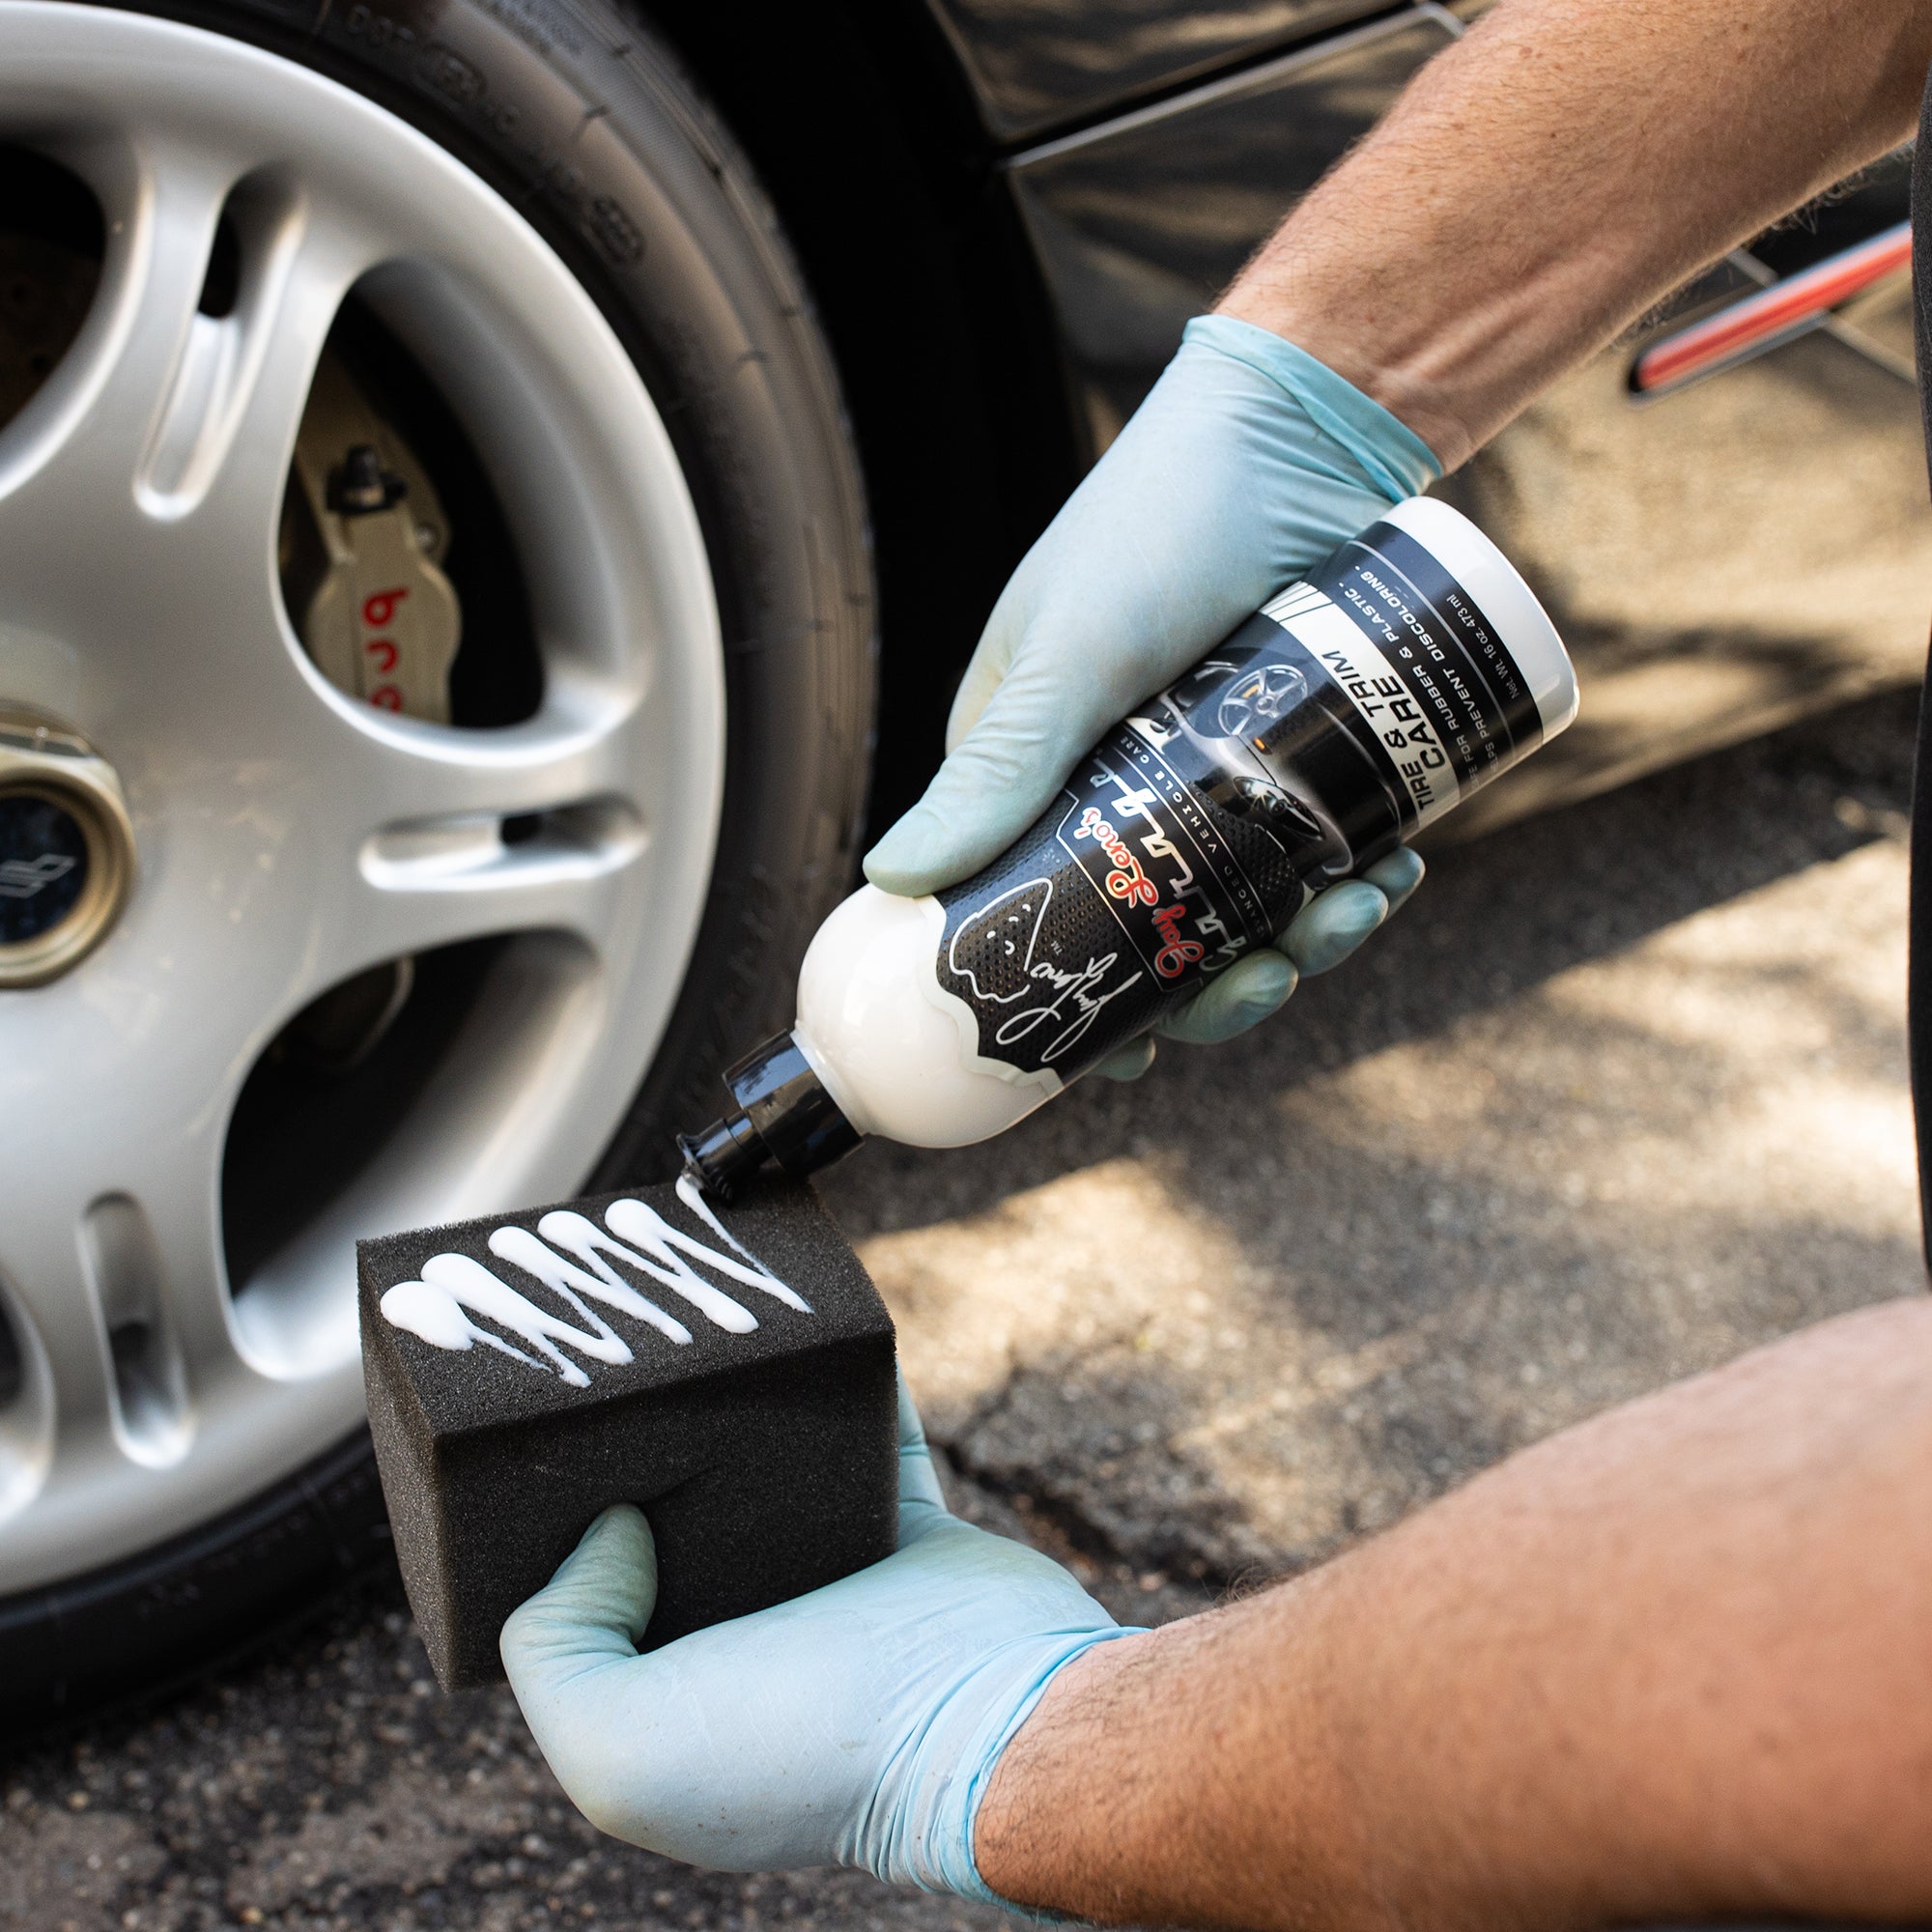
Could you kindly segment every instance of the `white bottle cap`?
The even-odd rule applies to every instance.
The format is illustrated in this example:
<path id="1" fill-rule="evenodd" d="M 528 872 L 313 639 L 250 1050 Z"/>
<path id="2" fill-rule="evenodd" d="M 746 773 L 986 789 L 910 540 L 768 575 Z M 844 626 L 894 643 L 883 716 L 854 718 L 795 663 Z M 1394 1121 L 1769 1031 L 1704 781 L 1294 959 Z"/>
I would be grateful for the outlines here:
<path id="1" fill-rule="evenodd" d="M 1380 520 L 1402 530 L 1430 551 L 1489 618 L 1521 672 L 1536 704 L 1547 740 L 1564 730 L 1577 715 L 1578 698 L 1576 673 L 1555 627 L 1521 576 L 1499 550 L 1471 521 L 1443 501 L 1420 496 L 1394 506 Z"/>

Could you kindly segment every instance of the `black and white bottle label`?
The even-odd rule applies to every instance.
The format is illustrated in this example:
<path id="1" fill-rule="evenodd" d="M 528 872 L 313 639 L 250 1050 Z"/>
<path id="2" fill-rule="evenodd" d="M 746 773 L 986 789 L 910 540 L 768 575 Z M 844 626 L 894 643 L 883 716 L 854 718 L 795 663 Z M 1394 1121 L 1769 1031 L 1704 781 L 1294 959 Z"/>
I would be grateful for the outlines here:
<path id="1" fill-rule="evenodd" d="M 1292 586 L 1264 610 L 1307 646 L 1349 696 L 1393 767 L 1417 830 L 1533 751 L 1542 739 L 1542 722 L 1526 681 L 1490 620 L 1429 551 L 1401 529 L 1379 524 L 1345 545 L 1306 582 Z"/>
<path id="2" fill-rule="evenodd" d="M 1193 986 L 1272 934 L 1268 905 L 1201 794 L 1131 727 L 1118 727 L 1083 763 L 1048 813 L 985 874 L 940 896 L 947 913 L 939 983 L 970 1004 L 978 1020 L 980 1055 L 1025 1071 L 1050 1070 L 1069 1079 L 1146 1026 L 1150 1014 L 1164 1009 L 1168 988 Z"/>
<path id="3" fill-rule="evenodd" d="M 1378 524 L 1256 614 L 1185 676 L 1108 734 L 1029 832 L 980 875 L 939 895 L 946 924 L 935 970 L 939 989 L 970 1009 L 980 1061 L 1013 1073 L 1071 1079 L 1148 1028 L 1249 951 L 1267 944 L 1315 892 L 1361 869 L 1532 750 L 1542 733 L 1533 697 L 1493 626 L 1430 553 L 1404 532 Z"/>

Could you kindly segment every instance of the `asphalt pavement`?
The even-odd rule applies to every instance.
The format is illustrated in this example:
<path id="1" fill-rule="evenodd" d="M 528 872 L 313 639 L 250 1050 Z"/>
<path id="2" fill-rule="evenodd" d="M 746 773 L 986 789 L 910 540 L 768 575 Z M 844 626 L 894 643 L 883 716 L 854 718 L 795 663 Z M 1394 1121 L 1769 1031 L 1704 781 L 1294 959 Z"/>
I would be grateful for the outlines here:
<path id="1" fill-rule="evenodd" d="M 870 1148 L 828 1179 L 825 1193 L 895 1308 L 905 1361 L 961 1508 L 1063 1555 L 1123 1619 L 1163 1620 L 1321 1559 L 1548 1431 L 1827 1314 L 1920 1288 L 1902 1018 L 1907 808 L 1913 700 L 1890 696 L 1437 856 L 1417 902 L 1350 968 L 1304 988 L 1286 1016 L 1236 1045 L 1167 1052 L 1137 1087 L 1090 1082 L 997 1143 L 946 1155 Z M 158 1708 L 45 1744 L 0 1768 L 0 1923 L 41 1932 L 589 1927 L 994 1927 L 1000 1915 L 833 1872 L 755 1879 L 698 1874 L 598 1836 L 562 1800 L 504 1690 L 438 1695 L 395 1584 L 377 1581 L 266 1651 Z"/>

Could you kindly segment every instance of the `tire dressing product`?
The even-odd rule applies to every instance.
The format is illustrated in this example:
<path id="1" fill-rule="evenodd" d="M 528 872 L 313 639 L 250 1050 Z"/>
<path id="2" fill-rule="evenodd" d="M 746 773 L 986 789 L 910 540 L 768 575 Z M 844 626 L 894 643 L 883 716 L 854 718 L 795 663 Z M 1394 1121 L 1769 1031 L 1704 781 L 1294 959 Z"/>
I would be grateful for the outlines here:
<path id="1" fill-rule="evenodd" d="M 975 877 L 930 896 L 903 899 L 866 886 L 837 908 L 814 936 L 800 972 L 797 1022 L 726 1071 L 736 1107 L 698 1136 L 679 1137 L 689 1172 L 721 1194 L 769 1161 L 797 1178 L 831 1163 L 871 1133 L 923 1148 L 967 1145 L 1008 1128 L 1277 933 L 1319 892 L 1374 863 L 1569 724 L 1577 707 L 1575 671 L 1549 619 L 1503 554 L 1459 512 L 1432 498 L 1406 500 L 1255 614 L 1178 681 L 1138 707 L 1093 749 L 1032 828 Z"/>

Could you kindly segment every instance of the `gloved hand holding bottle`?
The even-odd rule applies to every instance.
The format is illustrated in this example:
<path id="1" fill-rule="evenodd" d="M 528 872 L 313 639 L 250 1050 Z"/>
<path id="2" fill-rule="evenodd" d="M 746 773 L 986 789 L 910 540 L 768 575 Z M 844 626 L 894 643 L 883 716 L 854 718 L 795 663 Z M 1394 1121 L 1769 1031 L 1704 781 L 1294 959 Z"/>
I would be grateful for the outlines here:
<path id="1" fill-rule="evenodd" d="M 1027 555 L 998 602 L 957 695 L 948 726 L 948 758 L 922 801 L 884 835 L 864 864 L 867 878 L 886 892 L 916 897 L 970 876 L 1025 832 L 1105 728 L 1191 666 L 1287 583 L 1440 473 L 1433 452 L 1399 420 L 1313 357 L 1267 330 L 1223 315 L 1190 322 L 1180 351 L 1129 423 Z M 1345 958 L 1421 881 L 1422 862 L 1405 847 L 1317 898 L 1290 923 L 1277 949 L 1261 949 L 1229 969 L 1158 1031 L 1201 1043 L 1231 1037 L 1281 1007 L 1303 974 L 1323 972 Z M 1096 1070 L 1130 1078 L 1151 1062 L 1151 1043 L 1136 1039 Z"/>
<path id="2" fill-rule="evenodd" d="M 962 1146 L 1006 1130 L 1091 1069 L 1131 1078 L 1149 1065 L 1153 1032 L 1201 1042 L 1229 1038 L 1280 1007 L 1299 979 L 1343 959 L 1420 881 L 1407 838 L 1566 726 L 1576 711 L 1576 677 L 1548 615 L 1495 546 L 1449 505 L 1415 495 L 1436 473 L 1427 447 L 1379 406 L 1282 338 L 1227 316 L 1199 319 L 1146 404 L 1026 558 L 998 604 L 954 705 L 952 752 L 924 798 L 867 858 L 870 881 L 819 927 L 801 968 L 796 1022 L 727 1069 L 735 1110 L 680 1144 L 703 1184 L 725 1192 L 767 1160 L 804 1177 L 873 1135 L 920 1147 Z"/>

